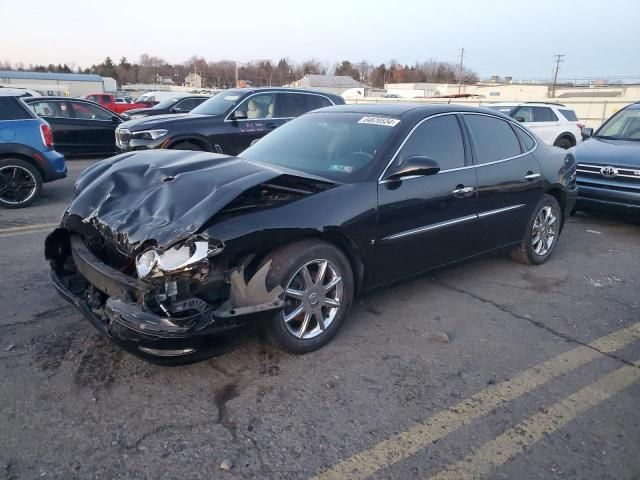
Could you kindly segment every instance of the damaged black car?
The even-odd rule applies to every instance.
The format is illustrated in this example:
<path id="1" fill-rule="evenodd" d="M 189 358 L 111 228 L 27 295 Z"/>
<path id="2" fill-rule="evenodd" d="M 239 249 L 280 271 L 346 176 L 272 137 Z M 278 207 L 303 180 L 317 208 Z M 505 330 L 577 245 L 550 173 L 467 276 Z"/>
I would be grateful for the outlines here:
<path id="1" fill-rule="evenodd" d="M 327 343 L 345 322 L 355 295 L 492 251 L 509 250 L 515 259 L 531 264 L 542 264 L 553 254 L 566 216 L 576 203 L 575 164 L 572 153 L 546 146 L 514 120 L 493 111 L 453 105 L 351 105 L 325 108 L 302 116 L 274 131 L 236 157 L 203 152 L 157 151 L 126 153 L 94 164 L 77 179 L 75 196 L 63 216 L 60 227 L 47 237 L 45 248 L 55 286 L 99 330 L 130 351 L 152 359 L 200 359 L 213 346 L 245 329 L 264 328 L 283 349 L 298 353 L 309 352 Z"/>

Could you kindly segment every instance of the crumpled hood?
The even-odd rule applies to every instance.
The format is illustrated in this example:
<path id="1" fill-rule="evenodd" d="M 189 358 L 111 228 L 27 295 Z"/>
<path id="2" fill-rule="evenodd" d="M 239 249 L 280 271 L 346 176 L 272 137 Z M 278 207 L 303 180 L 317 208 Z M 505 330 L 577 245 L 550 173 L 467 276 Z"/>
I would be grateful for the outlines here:
<path id="1" fill-rule="evenodd" d="M 573 149 L 573 152 L 577 162 L 582 163 L 588 163 L 606 166 L 606 165 L 625 166 L 632 168 L 640 168 L 640 142 L 633 141 L 601 139 L 594 137 L 583 142 Z"/>
<path id="2" fill-rule="evenodd" d="M 177 241 L 191 236 L 213 216 L 244 191 L 281 175 L 282 171 L 238 158 L 204 152 L 197 152 L 166 150 L 127 153 L 98 162 L 83 173 L 76 183 L 76 195 L 65 213 L 65 218 L 76 215 L 119 243 L 134 249 L 143 242 L 155 241 L 160 248 L 168 247 Z"/>

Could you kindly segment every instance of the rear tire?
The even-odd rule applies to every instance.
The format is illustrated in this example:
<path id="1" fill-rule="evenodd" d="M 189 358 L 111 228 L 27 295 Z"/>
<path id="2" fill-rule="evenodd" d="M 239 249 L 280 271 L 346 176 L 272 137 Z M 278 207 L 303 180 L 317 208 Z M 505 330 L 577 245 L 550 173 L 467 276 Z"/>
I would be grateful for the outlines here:
<path id="1" fill-rule="evenodd" d="M 536 265 L 544 263 L 552 254 L 555 249 L 560 232 L 560 227 L 562 223 L 562 213 L 559 205 L 556 199 L 551 195 L 545 194 L 539 202 L 533 212 L 529 220 L 524 238 L 519 246 L 511 252 L 511 257 L 515 260 L 525 264 Z"/>
<path id="2" fill-rule="evenodd" d="M 183 142 L 179 142 L 175 144 L 170 147 L 171 149 L 180 150 L 199 151 L 203 151 L 205 150 L 201 146 L 189 141 L 185 141 Z"/>
<path id="3" fill-rule="evenodd" d="M 284 290 L 285 308 L 272 319 L 267 331 L 273 340 L 281 349 L 298 354 L 307 353 L 317 349 L 329 342 L 341 327 L 349 313 L 352 304 L 354 292 L 354 283 L 351 265 L 344 253 L 330 243 L 321 240 L 311 239 L 294 243 L 275 250 L 266 257 L 263 263 L 272 261 L 266 280 L 267 288 L 271 289 L 279 284 Z"/>
<path id="4" fill-rule="evenodd" d="M 565 137 L 560 137 L 554 142 L 554 146 L 565 149 L 568 149 L 574 146 L 574 143 L 569 139 Z"/>
<path id="5" fill-rule="evenodd" d="M 36 168 L 24 160 L 11 158 L 0 160 L 0 205 L 6 208 L 12 209 L 23 208 L 32 204 L 40 195 L 42 188 L 42 177 Z"/>

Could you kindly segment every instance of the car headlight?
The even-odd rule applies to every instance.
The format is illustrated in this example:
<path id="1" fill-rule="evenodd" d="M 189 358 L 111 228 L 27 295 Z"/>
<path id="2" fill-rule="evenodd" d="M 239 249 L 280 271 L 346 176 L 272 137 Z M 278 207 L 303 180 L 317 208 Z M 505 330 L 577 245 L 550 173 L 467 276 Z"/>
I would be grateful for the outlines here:
<path id="1" fill-rule="evenodd" d="M 131 132 L 131 137 L 137 139 L 155 140 L 162 137 L 167 134 L 168 130 L 164 129 L 156 129 L 154 130 L 147 130 L 135 132 Z"/>
<path id="2" fill-rule="evenodd" d="M 196 237 L 186 241 L 180 242 L 173 246 L 162 252 L 152 248 L 138 255 L 136 262 L 136 268 L 139 278 L 145 278 L 149 276 L 155 276 L 169 273 L 175 273 L 192 269 L 208 259 L 208 258 L 220 254 L 224 248 L 224 244 L 217 240 L 200 237 Z"/>
<path id="3" fill-rule="evenodd" d="M 145 278 L 154 270 L 157 265 L 158 261 L 158 253 L 153 249 L 144 252 L 139 255 L 136 260 L 136 270 L 139 278 Z"/>

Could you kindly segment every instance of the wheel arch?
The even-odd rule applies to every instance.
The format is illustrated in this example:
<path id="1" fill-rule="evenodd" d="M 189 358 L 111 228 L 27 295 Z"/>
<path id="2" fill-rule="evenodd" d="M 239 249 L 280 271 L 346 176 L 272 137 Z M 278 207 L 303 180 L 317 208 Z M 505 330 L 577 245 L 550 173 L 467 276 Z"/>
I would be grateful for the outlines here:
<path id="1" fill-rule="evenodd" d="M 570 142 L 572 147 L 577 145 L 577 140 L 575 136 L 570 132 L 565 131 L 559 135 L 558 136 L 554 142 L 554 147 L 558 141 L 562 139 L 566 139 Z"/>
<path id="2" fill-rule="evenodd" d="M 169 140 L 162 148 L 165 149 L 169 149 L 173 148 L 176 144 L 183 143 L 192 143 L 199 146 L 205 151 L 212 151 L 211 147 L 209 143 L 205 138 L 199 136 L 191 135 L 186 136 L 178 137 Z"/>
<path id="3" fill-rule="evenodd" d="M 566 193 L 563 188 L 557 185 L 553 185 L 544 193 L 551 195 L 557 200 L 561 210 L 561 228 L 563 227 L 566 219 L 566 213 L 567 197 Z"/>
<path id="4" fill-rule="evenodd" d="M 0 153 L 0 160 L 13 159 L 18 159 L 27 162 L 37 170 L 43 180 L 43 182 L 46 177 L 46 173 L 41 165 L 34 159 L 31 156 L 19 153 Z"/>

